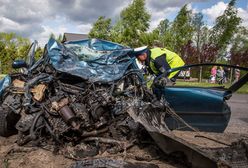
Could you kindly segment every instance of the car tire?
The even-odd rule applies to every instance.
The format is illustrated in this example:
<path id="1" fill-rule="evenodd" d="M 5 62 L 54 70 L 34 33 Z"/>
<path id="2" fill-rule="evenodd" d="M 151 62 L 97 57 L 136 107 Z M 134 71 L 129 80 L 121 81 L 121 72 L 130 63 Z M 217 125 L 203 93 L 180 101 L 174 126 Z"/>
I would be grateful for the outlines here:
<path id="1" fill-rule="evenodd" d="M 15 125 L 20 118 L 20 116 L 10 111 L 6 110 L 1 107 L 0 108 L 0 136 L 4 137 L 8 137 L 12 135 L 17 134 L 18 131 L 17 130 L 15 127 Z"/>

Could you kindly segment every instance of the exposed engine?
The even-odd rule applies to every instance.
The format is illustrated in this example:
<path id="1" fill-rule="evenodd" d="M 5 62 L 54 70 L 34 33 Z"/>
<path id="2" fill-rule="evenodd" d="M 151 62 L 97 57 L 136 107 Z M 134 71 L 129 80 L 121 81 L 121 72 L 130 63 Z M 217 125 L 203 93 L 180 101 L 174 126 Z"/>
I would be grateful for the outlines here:
<path id="1" fill-rule="evenodd" d="M 154 106 L 154 112 L 158 110 L 165 112 L 166 108 L 166 104 L 159 102 L 153 94 L 145 87 L 137 74 L 133 73 L 127 74 L 118 81 L 109 84 L 93 83 L 87 82 L 72 76 L 62 77 L 61 74 L 56 74 L 51 68 L 42 66 L 43 73 L 34 74 L 31 78 L 23 74 L 15 74 L 11 76 L 13 82 L 7 89 L 3 98 L 3 108 L 8 111 L 15 114 L 19 119 L 15 126 L 18 131 L 18 138 L 17 142 L 20 146 L 29 143 L 40 146 L 51 143 L 56 144 L 61 147 L 69 143 L 84 145 L 83 146 L 85 156 L 92 156 L 105 151 L 112 154 L 122 151 L 127 147 L 126 144 L 133 145 L 133 143 L 139 141 L 142 137 L 148 135 L 143 127 L 130 116 L 127 111 L 130 107 L 134 107 L 138 110 L 142 111 L 145 106 Z"/>

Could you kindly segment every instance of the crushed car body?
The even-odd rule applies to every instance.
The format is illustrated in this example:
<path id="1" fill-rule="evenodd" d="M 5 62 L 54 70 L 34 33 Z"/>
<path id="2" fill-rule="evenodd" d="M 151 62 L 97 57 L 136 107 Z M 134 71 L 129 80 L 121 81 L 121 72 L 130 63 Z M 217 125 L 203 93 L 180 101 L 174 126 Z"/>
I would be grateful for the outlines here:
<path id="1" fill-rule="evenodd" d="M 80 160 L 81 158 L 92 157 L 99 155 L 108 153 L 109 155 L 125 154 L 128 150 L 134 146 L 144 146 L 145 141 L 156 141 L 154 148 L 158 147 L 156 151 L 158 153 L 162 151 L 167 154 L 180 150 L 186 153 L 190 165 L 194 167 L 216 167 L 220 164 L 230 166 L 232 160 L 224 160 L 220 158 L 223 156 L 215 157 L 205 152 L 175 136 L 172 132 L 171 119 L 177 123 L 195 131 L 197 130 L 190 125 L 190 120 L 184 119 L 177 114 L 170 105 L 169 99 L 173 98 L 170 88 L 164 88 L 169 90 L 160 92 L 163 96 L 159 99 L 147 88 L 143 76 L 142 71 L 137 67 L 134 54 L 133 49 L 114 43 L 102 40 L 92 39 L 70 42 L 62 44 L 51 38 L 45 48 L 43 56 L 37 62 L 33 61 L 35 42 L 31 47 L 30 52 L 30 58 L 26 64 L 21 63 L 26 67 L 22 73 L 16 73 L 6 76 L 0 83 L 1 104 L 0 113 L 0 136 L 7 136 L 18 133 L 17 144 L 21 146 L 25 145 L 29 143 L 35 146 L 42 146 L 53 145 L 61 153 L 71 158 Z M 20 67 L 17 61 L 14 66 Z M 197 128 L 197 124 L 192 126 Z"/>

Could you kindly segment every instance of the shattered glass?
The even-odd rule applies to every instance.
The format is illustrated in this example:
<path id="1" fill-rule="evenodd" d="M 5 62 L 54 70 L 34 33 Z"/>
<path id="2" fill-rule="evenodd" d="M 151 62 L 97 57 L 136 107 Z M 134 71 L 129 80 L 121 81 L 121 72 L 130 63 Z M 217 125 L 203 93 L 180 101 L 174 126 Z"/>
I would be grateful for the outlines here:
<path id="1" fill-rule="evenodd" d="M 117 44 L 99 40 L 95 41 L 84 41 L 72 42 L 62 45 L 53 39 L 50 39 L 47 45 L 48 55 L 54 68 L 61 72 L 69 73 L 69 74 L 77 76 L 89 81 L 94 82 L 100 82 L 105 83 L 114 81 L 120 79 L 126 73 L 127 69 L 130 65 L 135 63 L 135 58 L 132 54 L 132 49 Z"/>
<path id="2" fill-rule="evenodd" d="M 1 96 L 5 88 L 9 86 L 11 82 L 11 78 L 9 76 L 5 76 L 1 81 L 0 79 L 0 96 Z"/>

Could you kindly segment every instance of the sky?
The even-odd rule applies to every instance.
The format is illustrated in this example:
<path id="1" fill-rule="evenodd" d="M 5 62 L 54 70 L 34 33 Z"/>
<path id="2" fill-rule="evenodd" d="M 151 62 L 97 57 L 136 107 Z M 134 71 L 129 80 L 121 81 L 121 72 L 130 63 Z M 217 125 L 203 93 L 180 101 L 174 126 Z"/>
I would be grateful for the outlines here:
<path id="1" fill-rule="evenodd" d="M 0 0 L 0 32 L 14 32 L 24 37 L 29 38 L 32 40 L 38 40 L 41 46 L 47 42 L 51 33 L 53 33 L 57 36 L 65 32 L 74 33 L 82 33 L 87 34 L 90 30 L 93 24 L 99 16 L 104 16 L 112 19 L 113 22 L 118 19 L 120 12 L 130 4 L 133 0 Z M 173 21 L 181 7 L 186 4 L 194 13 L 201 12 L 204 14 L 204 20 L 207 25 L 211 27 L 218 16 L 222 14 L 230 0 L 218 1 L 220 0 L 146 0 L 146 9 L 151 14 L 150 31 L 158 25 L 160 21 L 167 18 L 171 21 Z M 244 26 L 248 27 L 248 0 L 237 0 L 236 5 L 238 11 L 238 15 L 242 18 Z"/>

